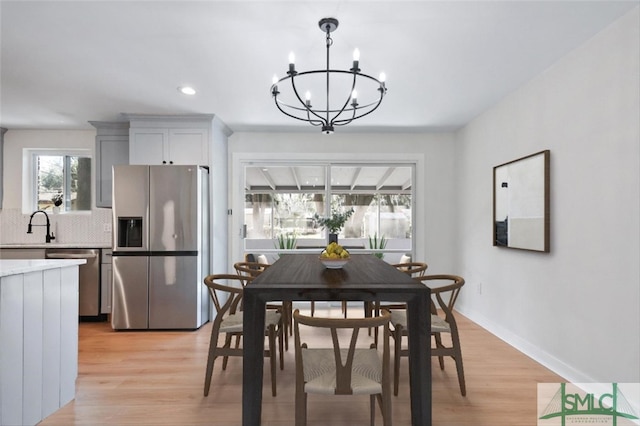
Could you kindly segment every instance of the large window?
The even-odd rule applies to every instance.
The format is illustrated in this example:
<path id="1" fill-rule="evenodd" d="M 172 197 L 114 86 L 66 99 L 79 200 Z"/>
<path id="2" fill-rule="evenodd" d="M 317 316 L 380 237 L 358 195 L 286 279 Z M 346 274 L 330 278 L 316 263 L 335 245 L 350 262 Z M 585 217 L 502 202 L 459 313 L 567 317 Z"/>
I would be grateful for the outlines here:
<path id="1" fill-rule="evenodd" d="M 32 210 L 58 211 L 62 212 L 83 211 L 91 210 L 91 155 L 86 151 L 30 151 L 31 167 L 31 202 Z"/>
<path id="2" fill-rule="evenodd" d="M 368 238 L 375 235 L 396 241 L 395 248 L 411 247 L 412 229 L 412 187 L 413 165 L 399 164 L 335 164 L 313 165 L 252 164 L 245 166 L 245 207 L 244 211 L 245 249 L 274 248 L 274 241 L 281 237 L 295 237 L 299 247 L 323 245 L 328 235 L 313 218 L 316 214 L 323 217 L 334 211 L 346 211 L 353 208 L 353 213 L 339 234 L 340 239 L 347 244 L 367 248 Z"/>

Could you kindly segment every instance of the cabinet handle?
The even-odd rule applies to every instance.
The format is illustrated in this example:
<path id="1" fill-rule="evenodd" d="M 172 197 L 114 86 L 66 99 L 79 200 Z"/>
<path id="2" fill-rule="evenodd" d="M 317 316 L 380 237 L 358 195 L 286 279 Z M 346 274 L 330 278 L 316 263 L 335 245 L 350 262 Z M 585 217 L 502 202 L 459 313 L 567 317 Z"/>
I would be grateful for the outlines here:
<path id="1" fill-rule="evenodd" d="M 162 163 L 164 164 L 168 163 L 167 162 L 163 160 Z"/>
<path id="2" fill-rule="evenodd" d="M 173 161 L 170 161 L 169 164 L 173 164 Z"/>

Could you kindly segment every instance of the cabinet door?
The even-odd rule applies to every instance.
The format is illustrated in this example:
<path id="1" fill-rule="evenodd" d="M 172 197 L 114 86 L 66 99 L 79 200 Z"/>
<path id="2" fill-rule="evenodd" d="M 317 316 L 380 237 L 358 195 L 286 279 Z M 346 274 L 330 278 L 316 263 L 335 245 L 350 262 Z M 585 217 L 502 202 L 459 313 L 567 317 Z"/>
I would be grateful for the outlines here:
<path id="1" fill-rule="evenodd" d="M 101 305 L 100 314 L 111 314 L 112 288 L 112 264 L 101 264 Z"/>
<path id="2" fill-rule="evenodd" d="M 0 277 L 0 341 L 2 345 L 2 356 L 0 356 L 0 424 L 7 425 L 24 425 L 22 417 L 23 385 L 24 331 L 21 325 L 24 313 L 24 297 L 23 293 L 24 281 L 24 274 Z"/>
<path id="3" fill-rule="evenodd" d="M 168 156 L 173 164 L 186 165 L 201 165 L 208 166 L 208 156 L 209 152 L 208 145 L 208 130 L 205 128 L 185 128 L 183 129 L 170 129 L 169 133 Z"/>
<path id="4" fill-rule="evenodd" d="M 96 203 L 96 207 L 103 207 L 112 208 L 112 165 L 129 164 L 129 136 L 98 136 L 96 139 Z"/>
<path id="5" fill-rule="evenodd" d="M 45 259 L 45 249 L 21 248 L 2 248 L 0 251 L 0 259 Z"/>
<path id="6" fill-rule="evenodd" d="M 159 165 L 169 163 L 169 158 L 167 154 L 169 133 L 168 129 L 156 129 L 132 128 L 130 132 L 129 160 L 131 164 Z"/>

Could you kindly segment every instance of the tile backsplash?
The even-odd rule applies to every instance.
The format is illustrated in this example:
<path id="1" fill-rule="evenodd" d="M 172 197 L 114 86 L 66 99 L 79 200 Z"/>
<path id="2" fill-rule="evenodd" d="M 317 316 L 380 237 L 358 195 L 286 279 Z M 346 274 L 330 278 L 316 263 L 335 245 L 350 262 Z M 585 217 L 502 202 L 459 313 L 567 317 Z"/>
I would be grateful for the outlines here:
<path id="1" fill-rule="evenodd" d="M 47 212 L 50 218 L 51 230 L 55 235 L 55 242 L 61 244 L 75 243 L 82 244 L 92 244 L 109 245 L 111 241 L 111 209 L 95 209 L 90 212 L 79 214 L 58 214 Z M 21 209 L 0 209 L 0 244 L 41 244 L 45 242 L 45 227 L 34 227 L 32 235 L 26 233 L 31 214 L 22 214 Z M 44 215 L 38 214 L 33 219 L 33 224 L 44 225 L 46 221 Z"/>

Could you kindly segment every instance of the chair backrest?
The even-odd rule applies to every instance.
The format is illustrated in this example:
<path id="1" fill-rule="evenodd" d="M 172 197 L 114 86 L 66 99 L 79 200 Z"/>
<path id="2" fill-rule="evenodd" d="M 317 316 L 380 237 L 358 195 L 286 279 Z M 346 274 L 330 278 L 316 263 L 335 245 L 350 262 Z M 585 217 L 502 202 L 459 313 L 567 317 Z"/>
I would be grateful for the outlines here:
<path id="1" fill-rule="evenodd" d="M 458 297 L 460 290 L 466 281 L 460 276 L 447 274 L 438 274 L 436 275 L 426 275 L 416 279 L 430 288 L 432 296 L 434 296 L 437 303 L 436 306 L 432 297 L 431 301 L 431 313 L 436 316 L 438 307 L 445 313 L 445 321 L 455 324 L 455 320 L 453 316 L 453 309 Z M 443 282 L 445 285 L 438 285 Z"/>
<path id="2" fill-rule="evenodd" d="M 335 394 L 352 394 L 351 381 L 351 375 L 358 336 L 361 329 L 368 329 L 372 327 L 384 326 L 382 382 L 389 379 L 388 365 L 389 361 L 389 330 L 390 312 L 384 309 L 379 316 L 363 318 L 328 318 L 304 316 L 296 309 L 293 315 L 294 321 L 294 330 L 296 349 L 296 366 L 302 366 L 302 349 L 307 348 L 307 344 L 301 342 L 299 328 L 300 324 L 311 327 L 324 328 L 330 330 L 333 346 L 336 371 L 336 383 Z M 349 339 L 348 348 L 341 348 L 338 330 L 344 330 L 351 329 L 351 334 Z M 295 380 L 303 380 L 303 371 L 297 371 Z M 375 344 L 371 344 L 371 348 L 375 348 Z M 341 340 L 346 343 L 346 337 Z"/>
<path id="3" fill-rule="evenodd" d="M 216 315 L 214 322 L 219 324 L 226 315 L 233 314 L 242 309 L 241 306 L 243 291 L 243 287 L 246 281 L 250 282 L 254 278 L 249 276 L 243 277 L 238 275 L 228 274 L 215 274 L 205 277 L 204 282 L 208 289 L 209 294 L 216 310 Z"/>
<path id="4" fill-rule="evenodd" d="M 426 269 L 427 271 L 428 265 L 423 262 L 405 262 L 403 263 L 393 264 L 392 266 L 414 278 L 418 278 L 424 276 Z"/>
<path id="5" fill-rule="evenodd" d="M 252 262 L 246 261 L 244 262 L 235 262 L 234 267 L 238 275 L 256 277 L 271 265 L 257 262 Z"/>

